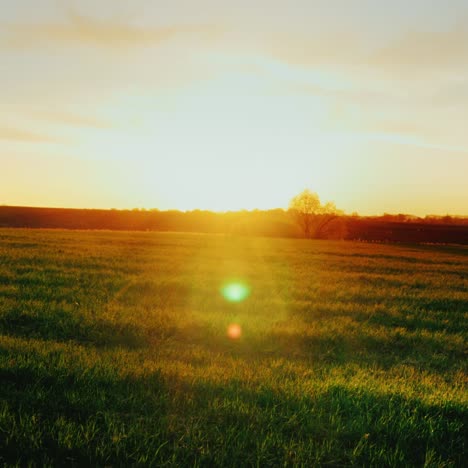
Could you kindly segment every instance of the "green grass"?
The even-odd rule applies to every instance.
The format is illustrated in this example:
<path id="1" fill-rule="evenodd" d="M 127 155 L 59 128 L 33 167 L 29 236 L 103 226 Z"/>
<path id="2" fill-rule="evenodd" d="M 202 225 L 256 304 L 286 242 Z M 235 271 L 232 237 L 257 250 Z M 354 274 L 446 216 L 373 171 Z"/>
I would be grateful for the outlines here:
<path id="1" fill-rule="evenodd" d="M 449 246 L 396 246 L 358 243 L 251 238 L 208 235 L 17 230 L 0 229 L 0 464 L 24 466 L 152 466 L 462 466 L 467 458 L 467 384 L 468 248 Z M 251 292 L 243 302 L 228 302 L 220 291 L 229 280 L 245 282 Z M 232 322 L 242 326 L 242 337 L 231 341 L 225 333 Z"/>

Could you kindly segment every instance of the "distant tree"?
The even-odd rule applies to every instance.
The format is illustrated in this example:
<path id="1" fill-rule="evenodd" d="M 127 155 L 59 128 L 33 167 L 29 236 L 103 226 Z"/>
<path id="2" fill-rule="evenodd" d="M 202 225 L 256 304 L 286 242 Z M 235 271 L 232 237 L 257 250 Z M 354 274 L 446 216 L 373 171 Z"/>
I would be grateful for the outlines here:
<path id="1" fill-rule="evenodd" d="M 329 238 L 344 237 L 344 222 L 336 223 L 342 212 L 338 210 L 333 202 L 328 202 L 322 205 L 319 197 L 316 193 L 306 189 L 296 196 L 290 201 L 289 210 L 295 219 L 305 238 Z M 334 222 L 335 226 L 331 226 Z"/>

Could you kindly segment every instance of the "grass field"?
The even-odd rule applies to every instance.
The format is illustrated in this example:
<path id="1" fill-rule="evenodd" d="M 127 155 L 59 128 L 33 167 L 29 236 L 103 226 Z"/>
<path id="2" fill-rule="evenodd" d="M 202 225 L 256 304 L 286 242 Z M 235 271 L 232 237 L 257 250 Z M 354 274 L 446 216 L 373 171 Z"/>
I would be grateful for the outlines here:
<path id="1" fill-rule="evenodd" d="M 467 458 L 468 395 L 467 388 L 468 248 L 449 246 L 398 246 L 343 242 L 311 241 L 180 234 L 52 231 L 0 229 L 0 465 L 101 466 L 272 466 L 283 465 L 326 466 L 462 466 Z M 222 287 L 232 283 L 245 285 L 248 294 L 244 301 L 232 302 L 223 297 Z M 243 332 L 238 340 L 226 336 L 229 324 L 238 324 Z"/>

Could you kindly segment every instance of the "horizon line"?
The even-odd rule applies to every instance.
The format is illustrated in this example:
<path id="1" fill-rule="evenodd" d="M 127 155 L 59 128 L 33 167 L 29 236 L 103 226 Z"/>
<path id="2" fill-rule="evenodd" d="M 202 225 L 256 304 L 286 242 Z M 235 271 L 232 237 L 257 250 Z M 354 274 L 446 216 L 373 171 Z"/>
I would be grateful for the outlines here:
<path id="1" fill-rule="evenodd" d="M 280 210 L 286 212 L 290 210 L 288 208 L 278 207 L 263 209 L 259 208 L 224 210 L 213 210 L 202 208 L 185 209 L 175 208 L 168 208 L 162 209 L 155 207 L 137 207 L 127 208 L 105 207 L 107 208 L 99 207 L 53 206 L 13 205 L 5 204 L 1 203 L 0 208 L 20 208 L 43 209 L 85 210 L 108 211 L 136 211 L 149 212 L 153 211 L 164 212 L 174 211 L 182 213 L 189 213 L 198 211 L 216 214 L 239 213 L 246 212 L 250 213 L 255 212 L 266 212 Z M 453 214 L 449 213 L 441 214 L 427 213 L 423 215 L 417 215 L 410 213 L 393 213 L 385 212 L 377 214 L 360 214 L 357 210 L 350 213 L 344 212 L 340 215 L 350 217 L 356 216 L 364 218 L 369 217 L 397 216 L 402 215 L 422 219 L 429 217 L 441 218 L 446 217 L 459 218 L 463 219 L 468 218 L 468 214 Z"/>

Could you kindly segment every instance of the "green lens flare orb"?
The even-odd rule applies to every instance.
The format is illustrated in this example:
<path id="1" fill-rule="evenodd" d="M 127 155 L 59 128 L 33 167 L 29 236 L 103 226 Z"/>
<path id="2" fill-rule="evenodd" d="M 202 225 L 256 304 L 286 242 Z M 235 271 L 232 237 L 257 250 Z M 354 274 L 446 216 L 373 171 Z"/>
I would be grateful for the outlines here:
<path id="1" fill-rule="evenodd" d="M 247 298 L 250 293 L 250 289 L 244 284 L 240 282 L 230 282 L 226 284 L 221 288 L 221 293 L 225 299 L 231 302 L 240 302 Z"/>

